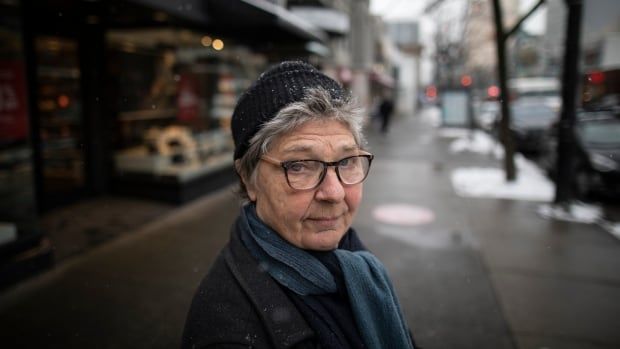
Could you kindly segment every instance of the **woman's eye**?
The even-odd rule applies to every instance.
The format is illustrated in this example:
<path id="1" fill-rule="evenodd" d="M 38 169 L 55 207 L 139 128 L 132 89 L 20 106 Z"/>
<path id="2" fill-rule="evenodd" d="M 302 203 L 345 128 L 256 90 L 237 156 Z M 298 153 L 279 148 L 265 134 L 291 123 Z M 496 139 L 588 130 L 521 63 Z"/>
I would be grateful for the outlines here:
<path id="1" fill-rule="evenodd" d="M 353 164 L 353 162 L 351 158 L 347 158 L 339 161 L 338 164 L 341 167 L 345 167 L 349 166 Z"/>
<path id="2" fill-rule="evenodd" d="M 306 170 L 307 170 L 307 166 L 304 163 L 300 162 L 292 162 L 294 163 L 290 163 L 288 167 L 288 170 L 294 172 L 302 172 Z"/>

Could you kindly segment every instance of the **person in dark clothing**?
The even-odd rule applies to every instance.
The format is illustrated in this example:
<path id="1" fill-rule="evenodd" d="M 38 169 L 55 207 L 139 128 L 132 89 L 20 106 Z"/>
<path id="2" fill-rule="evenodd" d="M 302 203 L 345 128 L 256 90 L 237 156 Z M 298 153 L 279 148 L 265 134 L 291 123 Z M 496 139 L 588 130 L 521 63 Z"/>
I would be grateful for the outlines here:
<path id="1" fill-rule="evenodd" d="M 231 230 L 231 237 L 198 288 L 188 313 L 182 341 L 182 348 L 415 348 L 414 343 L 387 272 L 379 260 L 365 248 L 351 224 L 362 198 L 362 183 L 368 174 L 374 156 L 365 150 L 361 111 L 338 83 L 308 64 L 300 62 L 283 62 L 266 71 L 240 98 L 233 114 L 231 126 L 235 147 L 235 167 L 240 179 L 240 194 L 246 200 Z"/>
<path id="2" fill-rule="evenodd" d="M 386 133 L 388 132 L 390 120 L 393 112 L 394 107 L 393 102 L 390 98 L 386 97 L 380 102 L 379 108 L 379 114 L 381 118 L 381 132 Z"/>

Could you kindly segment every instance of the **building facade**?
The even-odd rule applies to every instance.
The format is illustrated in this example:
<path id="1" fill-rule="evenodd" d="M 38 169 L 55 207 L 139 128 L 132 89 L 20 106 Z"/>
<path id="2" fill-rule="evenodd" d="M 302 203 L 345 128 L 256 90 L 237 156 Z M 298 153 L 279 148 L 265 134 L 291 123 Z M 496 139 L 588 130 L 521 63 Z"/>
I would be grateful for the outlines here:
<path id="1" fill-rule="evenodd" d="M 40 265 L 50 261 L 51 249 L 37 223 L 40 215 L 58 207 L 99 195 L 126 194 L 178 203 L 185 202 L 235 180 L 229 123 L 237 97 L 270 63 L 284 59 L 315 60 L 329 53 L 315 48 L 328 46 L 328 34 L 286 10 L 281 4 L 262 0 L 210 0 L 206 1 L 130 0 L 95 1 L 57 0 L 42 2 L 34 0 L 0 0 L 0 238 L 1 276 L 17 273 L 24 256 L 40 256 Z M 30 267 L 35 268 L 38 262 L 31 260 Z"/>

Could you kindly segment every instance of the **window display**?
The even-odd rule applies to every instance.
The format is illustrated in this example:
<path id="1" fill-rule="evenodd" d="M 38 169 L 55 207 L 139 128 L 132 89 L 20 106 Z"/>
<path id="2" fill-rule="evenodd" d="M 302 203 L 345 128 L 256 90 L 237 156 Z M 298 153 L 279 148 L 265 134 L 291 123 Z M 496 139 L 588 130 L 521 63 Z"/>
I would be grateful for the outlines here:
<path id="1" fill-rule="evenodd" d="M 117 175 L 134 174 L 149 174 L 155 176 L 172 176 L 182 183 L 231 165 L 233 145 L 229 132 L 230 120 L 238 96 L 267 64 L 265 58 L 227 41 L 225 48 L 217 49 L 211 46 L 212 40 L 204 40 L 206 36 L 187 31 L 176 31 L 169 28 L 137 31 L 111 31 L 107 37 L 109 55 L 110 101 L 116 101 L 113 112 L 118 120 L 114 161 Z"/>

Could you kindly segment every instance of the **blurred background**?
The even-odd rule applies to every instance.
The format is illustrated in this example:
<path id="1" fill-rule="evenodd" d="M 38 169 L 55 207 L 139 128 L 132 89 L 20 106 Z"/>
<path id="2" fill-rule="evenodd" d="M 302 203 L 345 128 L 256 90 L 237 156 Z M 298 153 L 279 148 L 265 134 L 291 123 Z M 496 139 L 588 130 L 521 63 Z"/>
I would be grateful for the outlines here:
<path id="1" fill-rule="evenodd" d="M 15 347 L 27 347 L 33 332 L 26 326 L 40 310 L 70 295 L 80 295 L 110 312 L 114 309 L 99 292 L 84 286 L 89 275 L 103 275 L 107 265 L 130 269 L 136 259 L 101 257 L 96 263 L 89 260 L 96 249 L 125 249 L 126 256 L 137 256 L 141 248 L 129 248 L 133 243 L 159 247 L 140 230 L 167 216 L 187 228 L 190 212 L 203 217 L 209 229 L 217 229 L 218 239 L 208 242 L 206 262 L 196 268 L 201 253 L 183 265 L 181 255 L 190 255 L 191 240 L 172 243 L 177 252 L 170 275 L 190 270 L 191 280 L 176 279 L 185 289 L 169 307 L 177 309 L 176 323 L 159 342 L 146 342 L 145 347 L 169 347 L 176 342 L 191 293 L 224 240 L 236 209 L 228 192 L 235 179 L 229 123 L 238 96 L 271 64 L 292 58 L 307 61 L 344 85 L 367 110 L 370 147 L 392 161 L 418 161 L 437 171 L 453 166 L 465 167 L 482 162 L 447 150 L 460 146 L 471 150 L 487 143 L 484 160 L 502 173 L 496 189 L 490 188 L 484 172 L 454 173 L 437 189 L 454 197 L 494 197 L 510 213 L 512 199 L 500 193 L 517 193 L 518 199 L 548 205 L 528 208 L 527 221 L 539 219 L 572 221 L 601 231 L 608 259 L 601 261 L 609 272 L 597 280 L 598 263 L 586 268 L 580 276 L 613 287 L 605 295 L 609 311 L 604 328 L 620 328 L 620 279 L 613 275 L 620 263 L 618 215 L 620 192 L 620 3 L 616 0 L 195 0 L 0 0 L 0 288 L 1 331 L 14 331 Z M 561 339 L 579 331 L 578 340 L 558 340 L 562 348 L 618 348 L 620 339 L 612 330 L 597 331 L 521 329 L 513 308 L 491 277 L 489 295 L 501 319 L 502 344 L 472 341 L 471 348 L 544 347 L 539 340 L 518 340 L 530 332 Z M 389 190 L 389 164 L 379 161 L 376 187 L 370 182 L 367 197 L 380 204 L 381 199 L 416 203 L 416 191 Z M 367 213 L 377 221 L 361 221 L 370 231 L 378 224 L 424 227 L 415 210 L 391 210 L 377 216 L 369 204 Z M 68 312 L 91 330 L 97 322 L 116 321 L 84 311 L 73 312 L 56 304 L 33 330 L 43 336 L 33 343 L 46 343 L 42 328 L 53 328 L 53 315 Z M 384 136 L 374 130 L 378 105 L 387 98 L 395 102 L 392 130 Z M 56 338 L 49 347 L 100 346 L 77 340 L 71 325 L 46 336 Z M 443 322 L 421 331 L 423 347 L 466 348 L 465 344 L 434 344 Z M 141 329 L 99 347 L 136 346 L 149 330 Z M 138 268 L 128 278 L 150 274 L 154 284 L 144 281 L 133 286 L 160 287 L 166 276 Z M 587 228 L 544 223 L 550 234 Z M 482 251 L 482 273 L 493 274 L 493 261 Z M 525 179 L 532 165 L 545 187 Z M 489 190 L 472 194 L 472 187 L 482 181 Z M 480 238 L 466 249 L 476 252 L 485 241 Z M 601 251 L 574 252 L 587 260 Z M 400 173 L 413 180 L 419 176 L 405 167 Z M 458 223 L 459 210 L 442 213 Z M 159 318 L 149 320 L 164 327 L 165 317 L 160 308 Z M 497 230 L 505 224 L 498 216 L 492 220 Z M 154 230 L 173 231 L 168 221 Z M 424 312 L 410 321 L 428 322 Z M 154 247 L 146 260 L 159 260 Z M 376 242 L 379 251 L 396 251 Z M 206 225 L 192 220 L 197 232 Z M 465 132 L 458 136 L 445 135 L 451 131 Z M 216 207 L 229 209 L 224 217 Z M 102 333 L 93 330 L 91 340 Z"/>

